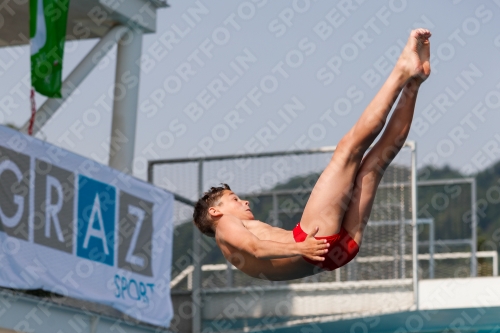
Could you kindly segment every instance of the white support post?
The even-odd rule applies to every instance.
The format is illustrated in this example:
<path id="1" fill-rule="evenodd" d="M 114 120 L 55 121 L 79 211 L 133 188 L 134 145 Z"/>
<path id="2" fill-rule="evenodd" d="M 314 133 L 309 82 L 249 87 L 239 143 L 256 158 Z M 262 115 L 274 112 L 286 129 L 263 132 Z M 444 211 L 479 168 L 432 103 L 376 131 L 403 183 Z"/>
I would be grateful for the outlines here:
<path id="1" fill-rule="evenodd" d="M 434 219 L 432 219 L 429 225 L 429 253 L 430 257 L 429 264 L 429 277 L 430 279 L 434 279 L 435 264 L 434 260 L 435 244 L 435 234 L 434 223 Z"/>
<path id="2" fill-rule="evenodd" d="M 418 236 L 417 213 L 417 185 L 416 146 L 416 142 L 411 142 L 410 144 L 412 153 L 411 154 L 411 197 L 412 219 L 412 237 L 413 245 L 412 243 L 413 251 L 412 249 L 413 261 L 413 285 L 415 310 L 419 310 L 419 300 L 418 261 Z"/>
<path id="3" fill-rule="evenodd" d="M 227 280 L 226 287 L 228 288 L 232 288 L 233 286 L 233 282 L 234 278 L 232 266 L 231 262 L 227 261 L 226 262 L 226 282 Z"/>
<path id="4" fill-rule="evenodd" d="M 99 62 L 106 56 L 109 51 L 122 37 L 130 29 L 124 26 L 115 26 L 104 36 L 66 78 L 62 84 L 61 92 L 62 98 L 48 98 L 41 107 L 37 110 L 33 127 L 33 136 L 37 133 L 53 115 L 59 108 L 78 87 Z M 26 133 L 28 132 L 29 124 L 29 120 L 21 127 L 21 132 Z"/>
<path id="5" fill-rule="evenodd" d="M 90 333 L 97 333 L 97 328 L 99 323 L 100 317 L 95 315 L 90 317 L 90 327 L 89 329 Z"/>
<path id="6" fill-rule="evenodd" d="M 498 276 L 498 252 L 494 251 L 493 256 L 493 276 Z"/>
<path id="7" fill-rule="evenodd" d="M 125 173 L 132 173 L 134 153 L 137 115 L 139 86 L 140 78 L 140 60 L 142 49 L 142 31 L 135 29 L 130 29 L 128 33 L 123 35 L 118 44 L 113 109 L 112 124 L 109 157 L 109 166 Z"/>
<path id="8" fill-rule="evenodd" d="M 471 231 L 472 235 L 471 240 L 471 277 L 477 277 L 477 254 L 476 256 L 477 250 L 477 223 L 476 200 L 476 181 L 474 177 L 471 182 L 471 216 Z"/>
<path id="9" fill-rule="evenodd" d="M 202 234 L 193 224 L 193 261 L 194 269 L 192 275 L 192 332 L 195 333 L 201 332 L 202 316 L 201 312 L 202 310 L 202 278 L 201 255 L 201 246 L 200 246 Z M 203 193 L 203 160 L 198 161 L 198 192 L 200 198 Z"/>
<path id="10" fill-rule="evenodd" d="M 406 279 L 406 263 L 404 258 L 405 256 L 406 244 L 405 239 L 406 235 L 405 228 L 406 228 L 405 223 L 406 219 L 405 218 L 405 211 L 404 200 L 400 207 L 400 278 L 404 279 L 405 277 Z"/>

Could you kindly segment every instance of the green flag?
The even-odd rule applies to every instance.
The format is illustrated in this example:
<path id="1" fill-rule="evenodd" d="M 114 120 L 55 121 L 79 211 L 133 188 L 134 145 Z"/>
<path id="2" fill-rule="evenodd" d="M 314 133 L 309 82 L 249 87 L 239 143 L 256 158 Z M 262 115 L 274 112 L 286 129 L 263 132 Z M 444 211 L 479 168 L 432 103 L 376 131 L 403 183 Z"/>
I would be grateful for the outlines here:
<path id="1" fill-rule="evenodd" d="M 69 0 L 30 0 L 30 28 L 31 50 L 31 75 L 32 85 L 39 93 L 49 97 L 61 97 L 62 73 L 62 68 L 67 18 L 68 14 Z"/>

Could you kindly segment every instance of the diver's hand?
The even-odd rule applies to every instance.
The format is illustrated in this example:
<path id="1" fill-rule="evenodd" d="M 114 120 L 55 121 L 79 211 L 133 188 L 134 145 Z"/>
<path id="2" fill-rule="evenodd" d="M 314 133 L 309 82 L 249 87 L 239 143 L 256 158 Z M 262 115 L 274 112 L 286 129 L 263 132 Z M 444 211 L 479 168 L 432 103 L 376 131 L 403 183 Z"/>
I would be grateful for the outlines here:
<path id="1" fill-rule="evenodd" d="M 297 243 L 301 255 L 309 259 L 316 261 L 323 261 L 326 259 L 322 256 L 328 252 L 329 245 L 325 239 L 318 240 L 313 237 L 319 232 L 319 227 L 315 227 L 314 231 L 307 235 L 306 239 L 303 242 Z"/>

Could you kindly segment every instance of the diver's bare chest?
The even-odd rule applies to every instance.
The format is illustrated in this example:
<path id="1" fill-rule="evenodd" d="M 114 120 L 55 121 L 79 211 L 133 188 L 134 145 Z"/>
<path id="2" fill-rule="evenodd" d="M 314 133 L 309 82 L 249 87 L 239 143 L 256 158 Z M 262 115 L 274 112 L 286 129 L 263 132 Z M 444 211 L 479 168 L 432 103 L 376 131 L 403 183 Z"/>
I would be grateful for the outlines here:
<path id="1" fill-rule="evenodd" d="M 254 235 L 261 240 L 268 240 L 285 243 L 293 242 L 292 232 L 283 229 L 271 227 L 271 226 L 262 222 L 258 221 L 249 220 L 247 221 L 242 221 L 243 225 Z"/>

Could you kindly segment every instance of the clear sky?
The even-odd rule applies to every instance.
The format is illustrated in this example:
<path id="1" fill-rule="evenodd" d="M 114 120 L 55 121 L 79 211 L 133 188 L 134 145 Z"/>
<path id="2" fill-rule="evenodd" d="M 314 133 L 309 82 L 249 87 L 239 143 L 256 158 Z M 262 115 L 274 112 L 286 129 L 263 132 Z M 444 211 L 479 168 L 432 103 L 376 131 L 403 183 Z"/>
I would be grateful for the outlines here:
<path id="1" fill-rule="evenodd" d="M 354 123 L 386 78 L 412 28 L 421 26 L 431 30 L 432 74 L 420 90 L 414 123 L 408 139 L 417 141 L 418 164 L 450 165 L 467 173 L 484 169 L 500 158 L 500 1 L 476 1 L 442 0 L 342 1 L 300 0 L 275 2 L 263 0 L 235 1 L 191 1 L 169 0 L 170 7 L 158 10 L 157 33 L 144 36 L 134 169 L 134 175 L 146 179 L 146 160 L 259 151 L 279 151 L 291 148 L 314 148 L 336 144 Z M 114 48 L 89 76 L 66 104 L 37 136 L 49 142 L 104 163 L 108 161 L 109 140 L 116 51 Z M 0 123 L 13 123 L 20 126 L 29 118 L 29 50 L 27 46 L 0 50 Z M 64 64 L 66 76 L 97 41 L 67 42 Z M 37 106 L 45 99 L 37 95 Z"/>

